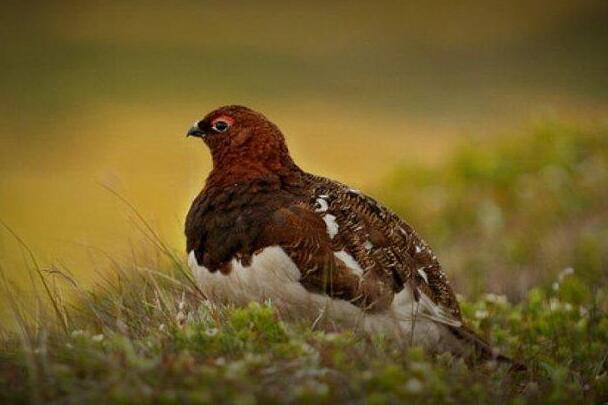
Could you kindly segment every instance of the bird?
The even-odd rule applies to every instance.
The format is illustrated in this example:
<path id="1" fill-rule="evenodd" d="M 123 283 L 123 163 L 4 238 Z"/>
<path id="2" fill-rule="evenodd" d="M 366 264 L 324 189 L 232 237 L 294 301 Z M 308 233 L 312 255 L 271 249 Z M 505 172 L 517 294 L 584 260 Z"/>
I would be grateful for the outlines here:
<path id="1" fill-rule="evenodd" d="M 261 113 L 241 105 L 230 105 L 217 108 L 194 123 L 186 136 L 200 138 L 210 150 L 213 166 L 200 193 L 195 198 L 186 217 L 185 229 L 188 264 L 198 287 L 209 302 L 241 306 L 254 302 L 271 303 L 282 317 L 311 320 L 312 325 L 334 330 L 350 329 L 366 334 L 381 334 L 406 345 L 418 345 L 433 353 L 447 352 L 470 359 L 515 364 L 513 360 L 501 354 L 465 324 L 455 295 L 436 255 L 412 227 L 391 210 L 364 193 L 339 182 L 304 171 L 292 160 L 282 131 Z"/>

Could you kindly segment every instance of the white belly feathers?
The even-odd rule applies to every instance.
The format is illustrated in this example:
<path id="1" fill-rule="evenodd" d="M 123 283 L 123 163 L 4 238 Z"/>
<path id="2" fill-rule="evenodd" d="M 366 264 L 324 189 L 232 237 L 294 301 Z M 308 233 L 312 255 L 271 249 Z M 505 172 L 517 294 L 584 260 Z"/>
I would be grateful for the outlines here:
<path id="1" fill-rule="evenodd" d="M 379 313 L 370 313 L 344 300 L 336 299 L 306 290 L 299 282 L 301 272 L 280 246 L 271 246 L 254 255 L 250 266 L 244 266 L 234 258 L 231 264 L 231 270 L 227 275 L 218 271 L 212 272 L 198 264 L 193 250 L 189 253 L 188 262 L 198 285 L 209 300 L 216 303 L 233 304 L 240 306 L 253 302 L 271 302 L 281 316 L 314 321 L 318 324 L 324 323 L 334 328 L 350 328 L 368 333 L 380 333 L 394 336 L 406 343 L 420 344 L 435 350 L 448 343 L 444 326 L 432 320 L 424 314 L 428 302 L 415 302 L 409 288 L 405 288 L 395 296 L 391 308 Z M 361 274 L 361 268 L 354 259 L 345 253 L 337 252 L 336 256 L 341 259 L 357 274 Z"/>

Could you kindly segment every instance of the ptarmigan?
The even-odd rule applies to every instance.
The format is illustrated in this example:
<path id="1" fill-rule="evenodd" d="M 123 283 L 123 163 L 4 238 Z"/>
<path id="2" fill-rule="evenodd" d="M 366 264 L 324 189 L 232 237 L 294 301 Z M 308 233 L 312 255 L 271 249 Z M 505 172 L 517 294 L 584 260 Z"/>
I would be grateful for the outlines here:
<path id="1" fill-rule="evenodd" d="M 403 343 L 420 345 L 433 352 L 449 351 L 461 355 L 509 362 L 464 325 L 458 303 L 435 255 L 413 229 L 392 212 L 361 192 L 335 181 L 307 173 L 298 167 L 290 156 L 280 129 L 261 114 L 243 106 L 224 106 L 210 113 L 191 127 L 187 135 L 202 138 L 212 152 L 213 168 L 202 191 L 193 202 L 186 221 L 187 248 L 189 263 L 198 284 L 208 299 L 214 302 L 243 305 L 253 301 L 262 302 L 271 301 L 280 313 L 286 316 L 304 318 L 338 328 L 351 328 L 367 333 L 379 333 L 390 336 Z"/>

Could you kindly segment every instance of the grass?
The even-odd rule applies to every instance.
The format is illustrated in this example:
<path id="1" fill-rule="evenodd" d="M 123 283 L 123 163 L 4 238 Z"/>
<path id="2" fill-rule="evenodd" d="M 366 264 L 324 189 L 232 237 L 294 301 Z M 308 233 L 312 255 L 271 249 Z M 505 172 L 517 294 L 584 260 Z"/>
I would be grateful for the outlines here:
<path id="1" fill-rule="evenodd" d="M 485 144 L 474 139 L 455 153 L 442 167 L 434 169 L 406 166 L 397 169 L 377 193 L 380 199 L 407 217 L 422 234 L 428 237 L 455 281 L 457 291 L 476 297 L 489 290 L 504 293 L 514 300 L 522 299 L 530 286 L 549 284 L 562 269 L 573 267 L 589 286 L 606 281 L 606 265 L 608 258 L 608 132 L 605 128 L 584 130 L 562 125 L 543 125 L 526 134 L 510 136 L 497 143 Z"/>
<path id="2" fill-rule="evenodd" d="M 606 213 L 608 154 L 606 131 L 584 131 L 554 126 L 540 129 L 526 137 L 508 139 L 496 145 L 465 147 L 440 169 L 401 167 L 377 194 L 416 224 L 450 265 L 460 289 L 475 300 L 460 299 L 466 320 L 504 352 L 528 364 L 528 371 L 516 374 L 490 364 L 468 367 L 462 360 L 446 354 L 432 357 L 416 347 L 403 348 L 380 336 L 365 339 L 350 332 L 331 333 L 315 330 L 309 324 L 282 321 L 270 304 L 252 304 L 245 308 L 218 307 L 205 302 L 191 281 L 180 258 L 150 230 L 150 254 L 125 262 L 111 259 L 113 274 L 101 274 L 97 287 L 85 290 L 65 269 L 43 268 L 31 263 L 32 285 L 39 290 L 29 304 L 5 276 L 0 279 L 17 328 L 0 330 L 0 403 L 57 402 L 182 402 L 299 403 L 366 402 L 370 403 L 423 402 L 583 402 L 598 403 L 608 401 L 608 313 Z"/>

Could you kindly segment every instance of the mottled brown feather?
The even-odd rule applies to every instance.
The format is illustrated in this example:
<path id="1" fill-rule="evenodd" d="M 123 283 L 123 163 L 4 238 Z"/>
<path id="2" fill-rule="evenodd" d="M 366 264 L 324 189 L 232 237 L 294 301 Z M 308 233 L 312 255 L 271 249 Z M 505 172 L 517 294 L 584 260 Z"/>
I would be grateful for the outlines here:
<path id="1" fill-rule="evenodd" d="M 300 282 L 309 291 L 348 301 L 367 311 L 381 311 L 390 305 L 395 295 L 405 288 L 410 288 L 416 301 L 425 295 L 451 320 L 462 321 L 459 305 L 437 258 L 422 238 L 406 223 L 390 210 L 369 197 L 340 183 L 302 171 L 292 160 L 280 130 L 262 115 L 245 107 L 227 106 L 214 111 L 197 124 L 206 135 L 202 137 L 212 152 L 213 168 L 203 190 L 194 200 L 186 220 L 187 251 L 194 251 L 197 262 L 211 271 L 229 272 L 231 260 L 236 259 L 248 266 L 254 254 L 269 246 L 280 246 L 297 266 L 301 274 Z M 494 352 L 484 341 L 468 329 L 451 325 L 450 329 L 456 338 L 467 341 L 490 358 L 495 358 Z M 229 115 L 235 124 L 225 134 L 215 134 L 210 128 L 213 120 L 223 115 Z M 359 264 L 364 273 L 360 276 L 334 253 L 345 251 Z M 331 215 L 338 227 L 336 235 L 329 235 L 324 215 Z"/>

